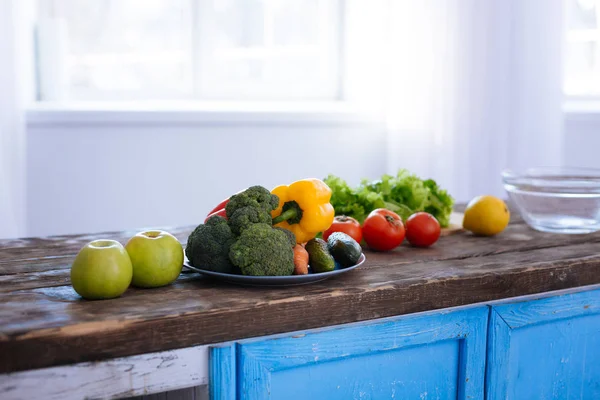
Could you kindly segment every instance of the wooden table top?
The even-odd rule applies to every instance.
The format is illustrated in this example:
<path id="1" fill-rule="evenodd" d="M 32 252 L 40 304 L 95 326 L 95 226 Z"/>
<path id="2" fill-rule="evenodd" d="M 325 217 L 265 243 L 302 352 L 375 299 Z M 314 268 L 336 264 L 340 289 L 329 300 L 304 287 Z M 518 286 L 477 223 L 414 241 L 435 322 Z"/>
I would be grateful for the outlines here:
<path id="1" fill-rule="evenodd" d="M 0 241 L 0 373 L 105 359 L 353 322 L 519 296 L 600 283 L 600 234 L 578 235 L 560 235 L 535 232 L 516 217 L 501 235 L 490 238 L 475 237 L 465 232 L 442 238 L 432 249 L 417 249 L 403 246 L 390 253 L 365 252 L 368 260 L 363 267 L 333 279 L 305 286 L 285 288 L 252 288 L 235 286 L 212 281 L 196 273 L 184 272 L 173 285 L 155 289 L 129 289 L 121 298 L 101 301 L 84 301 L 76 294 L 69 283 L 69 269 L 74 256 L 85 243 L 97 238 L 114 238 L 124 243 L 136 232 L 120 232 Z M 184 242 L 193 227 L 167 229 Z"/>

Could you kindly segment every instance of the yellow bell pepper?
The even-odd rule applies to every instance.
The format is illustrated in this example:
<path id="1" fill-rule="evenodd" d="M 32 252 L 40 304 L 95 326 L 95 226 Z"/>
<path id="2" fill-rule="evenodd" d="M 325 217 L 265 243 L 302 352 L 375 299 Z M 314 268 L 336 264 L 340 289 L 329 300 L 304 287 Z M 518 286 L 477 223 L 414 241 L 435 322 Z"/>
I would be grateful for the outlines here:
<path id="1" fill-rule="evenodd" d="M 312 239 L 320 232 L 327 230 L 333 222 L 334 218 L 334 209 L 330 202 L 332 191 L 324 182 L 318 179 L 304 179 L 295 182 L 289 185 L 282 185 L 273 189 L 271 192 L 279 197 L 279 203 L 278 208 L 272 211 L 273 225 L 279 227 L 286 229 L 294 233 L 297 243 L 303 243 Z"/>

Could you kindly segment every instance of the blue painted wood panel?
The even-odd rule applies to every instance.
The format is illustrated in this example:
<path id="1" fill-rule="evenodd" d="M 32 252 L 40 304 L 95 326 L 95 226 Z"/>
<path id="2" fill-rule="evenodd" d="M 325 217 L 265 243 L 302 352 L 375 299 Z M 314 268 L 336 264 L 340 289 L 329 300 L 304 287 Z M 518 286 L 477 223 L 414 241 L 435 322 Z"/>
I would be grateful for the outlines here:
<path id="1" fill-rule="evenodd" d="M 236 364 L 236 343 L 227 343 L 219 346 L 215 346 L 211 347 L 209 357 L 209 395 L 210 399 L 235 399 L 237 387 Z"/>
<path id="2" fill-rule="evenodd" d="M 486 398 L 490 400 L 495 399 L 600 399 L 600 291 L 596 290 L 518 303 L 493 306 L 490 317 L 486 382 Z"/>
<path id="3" fill-rule="evenodd" d="M 236 367 L 236 396 L 225 397 L 216 392 L 212 399 L 345 399 L 483 399 L 486 338 L 488 307 L 478 308 L 439 312 L 393 318 L 265 338 L 241 341 L 234 347 L 236 360 L 224 362 L 221 357 L 211 358 L 211 369 Z M 211 380 L 211 384 L 229 386 L 230 382 Z M 213 375 L 223 377 L 231 375 L 225 372 Z"/>

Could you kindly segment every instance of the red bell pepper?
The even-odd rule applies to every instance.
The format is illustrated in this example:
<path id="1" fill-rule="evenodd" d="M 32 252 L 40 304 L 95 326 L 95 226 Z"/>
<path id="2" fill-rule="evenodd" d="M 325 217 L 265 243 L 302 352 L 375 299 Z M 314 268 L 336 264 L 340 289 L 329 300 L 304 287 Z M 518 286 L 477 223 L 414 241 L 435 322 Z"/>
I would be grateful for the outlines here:
<path id="1" fill-rule="evenodd" d="M 220 209 L 208 215 L 205 220 L 204 223 L 211 217 L 215 215 L 218 215 L 224 217 L 226 220 L 227 218 L 225 208 Z"/>
<path id="2" fill-rule="evenodd" d="M 221 202 L 209 212 L 204 222 L 205 222 L 205 224 L 207 219 L 214 215 L 219 215 L 227 219 L 226 215 L 225 208 L 230 198 L 221 201 Z M 238 194 L 244 191 L 245 189 L 236 193 L 234 194 Z"/>
<path id="3" fill-rule="evenodd" d="M 216 212 L 221 210 L 224 209 L 229 200 L 229 198 L 226 199 L 222 201 L 207 214 L 209 216 Z"/>

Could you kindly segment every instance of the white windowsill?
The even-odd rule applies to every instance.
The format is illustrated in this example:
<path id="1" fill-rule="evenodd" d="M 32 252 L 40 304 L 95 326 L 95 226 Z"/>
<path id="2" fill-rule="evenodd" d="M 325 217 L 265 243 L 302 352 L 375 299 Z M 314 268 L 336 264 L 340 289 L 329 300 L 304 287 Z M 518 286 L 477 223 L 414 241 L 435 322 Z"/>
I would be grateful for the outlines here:
<path id="1" fill-rule="evenodd" d="M 565 101 L 563 105 L 563 112 L 567 121 L 586 122 L 600 122 L 600 99 L 596 98 L 591 99 L 579 98 L 570 98 Z"/>
<path id="2" fill-rule="evenodd" d="M 183 102 L 124 102 L 36 103 L 27 108 L 26 114 L 27 126 L 34 127 L 94 125 L 100 126 L 123 125 L 159 126 L 164 125 L 176 126 L 195 125 L 227 125 L 231 126 L 248 125 L 314 125 L 318 126 L 371 125 L 385 123 L 381 116 L 362 113 L 353 105 L 345 102 L 216 102 Z M 600 122 L 600 99 L 575 99 L 567 99 L 562 106 L 567 121 Z"/>
<path id="3" fill-rule="evenodd" d="M 381 123 L 381 118 L 361 113 L 353 106 L 345 102 L 310 102 L 304 103 L 290 102 L 122 102 L 48 103 L 39 102 L 29 107 L 26 114 L 27 125 L 32 127 L 41 126 L 50 126 L 95 125 L 99 126 L 116 125 L 138 125 L 147 126 L 168 125 L 172 126 L 199 125 L 306 125 L 329 126 L 372 124 Z"/>

